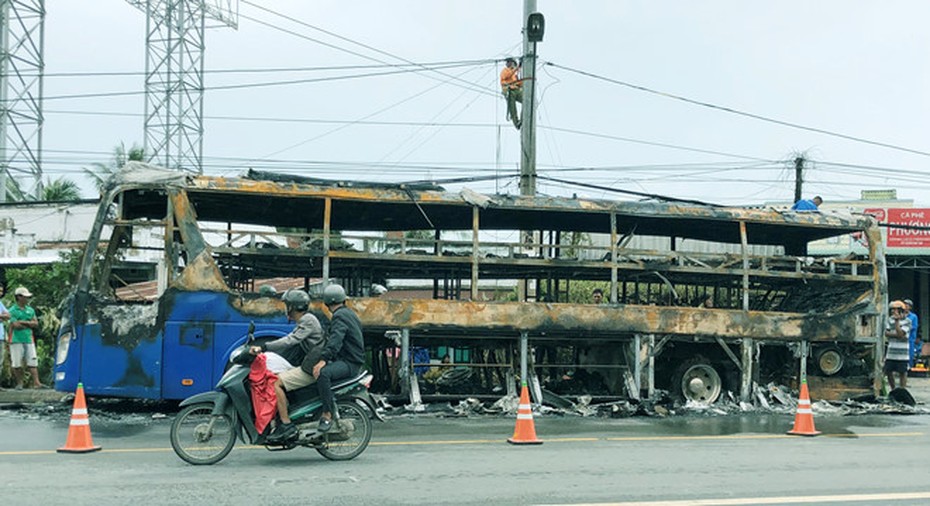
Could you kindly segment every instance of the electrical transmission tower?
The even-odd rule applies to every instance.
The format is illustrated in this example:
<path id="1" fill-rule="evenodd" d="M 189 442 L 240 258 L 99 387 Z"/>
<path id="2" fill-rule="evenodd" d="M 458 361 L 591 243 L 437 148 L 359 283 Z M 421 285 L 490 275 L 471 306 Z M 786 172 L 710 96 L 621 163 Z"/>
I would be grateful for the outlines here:
<path id="1" fill-rule="evenodd" d="M 146 60 L 144 134 L 144 151 L 147 159 L 165 167 L 198 173 L 202 173 L 204 66 L 204 38 L 208 20 L 236 29 L 238 25 L 238 0 L 126 0 L 146 14 Z"/>
<path id="2" fill-rule="evenodd" d="M 0 0 L 0 202 L 6 202 L 9 187 L 16 189 L 12 196 L 20 199 L 29 194 L 40 195 L 42 184 L 42 134 L 43 120 L 42 107 L 44 64 L 44 36 L 45 0 Z M 13 173 L 25 183 L 25 191 L 19 191 L 20 186 L 12 177 Z"/>

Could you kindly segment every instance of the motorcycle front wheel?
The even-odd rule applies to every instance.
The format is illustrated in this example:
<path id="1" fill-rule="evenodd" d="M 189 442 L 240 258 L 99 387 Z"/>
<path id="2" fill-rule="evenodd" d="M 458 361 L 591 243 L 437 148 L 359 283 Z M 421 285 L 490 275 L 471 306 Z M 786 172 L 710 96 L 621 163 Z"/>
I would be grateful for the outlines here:
<path id="1" fill-rule="evenodd" d="M 235 443 L 236 436 L 232 420 L 226 415 L 212 416 L 213 404 L 209 403 L 202 403 L 188 406 L 181 410 L 172 424 L 170 434 L 171 444 L 176 454 L 186 462 L 196 465 L 211 465 L 217 463 L 230 453 Z"/>
<path id="2" fill-rule="evenodd" d="M 362 453 L 368 446 L 372 433 L 372 423 L 368 411 L 352 401 L 337 401 L 338 420 L 324 437 L 326 443 L 316 449 L 320 454 L 330 460 L 350 460 Z"/>

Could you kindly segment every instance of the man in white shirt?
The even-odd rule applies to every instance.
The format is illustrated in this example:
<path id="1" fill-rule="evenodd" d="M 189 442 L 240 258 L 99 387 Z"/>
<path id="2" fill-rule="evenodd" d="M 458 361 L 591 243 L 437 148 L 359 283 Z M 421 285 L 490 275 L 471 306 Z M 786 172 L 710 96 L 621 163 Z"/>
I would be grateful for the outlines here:
<path id="1" fill-rule="evenodd" d="M 907 373 L 910 358 L 908 338 L 911 323 L 907 316 L 907 308 L 904 302 L 896 300 L 889 304 L 890 314 L 886 323 L 885 336 L 887 340 L 887 351 L 883 368 L 890 387 L 893 391 L 896 386 L 894 379 L 894 373 L 898 374 L 900 378 L 900 386 L 906 389 Z"/>

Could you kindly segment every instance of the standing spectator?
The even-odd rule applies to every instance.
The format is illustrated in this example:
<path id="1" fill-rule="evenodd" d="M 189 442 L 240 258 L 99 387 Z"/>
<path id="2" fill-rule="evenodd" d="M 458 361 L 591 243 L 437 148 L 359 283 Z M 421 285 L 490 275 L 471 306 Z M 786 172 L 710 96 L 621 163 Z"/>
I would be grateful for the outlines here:
<path id="1" fill-rule="evenodd" d="M 909 299 L 904 299 L 904 303 L 907 307 L 907 317 L 910 321 L 911 325 L 910 332 L 908 337 L 910 357 L 909 362 L 909 367 L 914 367 L 920 351 L 921 345 L 918 335 L 918 330 L 919 324 L 918 317 L 913 310 L 913 302 Z"/>
<path id="2" fill-rule="evenodd" d="M 33 388 L 42 388 L 37 369 L 38 364 L 34 336 L 34 330 L 38 328 L 38 323 L 35 311 L 29 304 L 32 295 L 27 288 L 20 286 L 14 292 L 16 304 L 9 309 L 11 334 L 10 347 L 11 362 L 17 390 L 23 389 L 23 363 L 29 368 L 32 379 Z"/>
<path id="3" fill-rule="evenodd" d="M 791 210 L 798 211 L 817 212 L 819 208 L 823 201 L 820 196 L 816 196 L 812 199 L 805 199 L 799 200 L 792 205 Z"/>
<path id="4" fill-rule="evenodd" d="M 910 321 L 906 315 L 907 309 L 904 302 L 896 300 L 890 303 L 890 315 L 887 321 L 884 334 L 888 341 L 887 351 L 885 360 L 884 369 L 890 387 L 894 391 L 895 385 L 893 373 L 899 373 L 901 388 L 906 388 L 906 383 L 909 360 L 909 353 L 908 338 L 910 331 Z"/>
<path id="5" fill-rule="evenodd" d="M 0 378 L 2 378 L 3 367 L 5 360 L 5 352 L 7 345 L 6 329 L 4 327 L 4 323 L 10 319 L 10 314 L 4 304 L 0 300 Z M 5 287 L 0 283 L 0 298 L 2 298 L 5 293 Z"/>
<path id="6" fill-rule="evenodd" d="M 592 292 L 592 300 L 594 304 L 601 304 L 603 301 L 603 290 L 599 288 L 595 288 Z"/>

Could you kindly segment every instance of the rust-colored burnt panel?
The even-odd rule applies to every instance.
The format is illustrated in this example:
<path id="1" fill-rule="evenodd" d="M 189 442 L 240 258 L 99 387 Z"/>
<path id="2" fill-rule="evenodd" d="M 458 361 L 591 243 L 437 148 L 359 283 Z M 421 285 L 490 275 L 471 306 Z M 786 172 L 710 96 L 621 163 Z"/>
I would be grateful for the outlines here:
<path id="1" fill-rule="evenodd" d="M 196 213 L 188 197 L 186 191 L 181 190 L 170 192 L 170 196 L 173 212 L 184 246 L 190 257 L 200 256 L 202 252 L 209 249 L 199 229 Z"/>
<path id="2" fill-rule="evenodd" d="M 193 179 L 193 186 L 200 189 L 240 192 L 279 196 L 300 196 L 352 200 L 387 201 L 394 200 L 402 202 L 410 202 L 410 197 L 407 192 L 399 189 L 345 187 L 319 186 L 304 184 L 254 180 L 234 178 L 219 178 L 207 176 L 200 176 Z M 460 198 L 451 196 L 456 194 L 428 191 L 418 191 L 414 193 L 418 202 L 439 203 L 452 201 L 461 202 Z"/>
<path id="3" fill-rule="evenodd" d="M 364 326 L 373 329 L 408 328 L 412 330 L 482 334 L 518 333 L 524 330 L 534 335 L 589 336 L 614 337 L 632 333 L 651 333 L 748 338 L 776 341 L 806 340 L 817 341 L 831 340 L 851 341 L 855 336 L 855 317 L 850 315 L 834 316 L 695 308 L 623 305 L 543 304 L 510 302 L 494 303 L 436 300 L 352 299 L 349 304 L 358 312 Z"/>
<path id="4" fill-rule="evenodd" d="M 243 315 L 252 316 L 270 316 L 284 314 L 285 310 L 285 305 L 280 299 L 268 297 L 249 298 L 237 296 L 231 294 L 229 298 L 230 304 L 234 310 Z"/>
<path id="5" fill-rule="evenodd" d="M 703 220 L 744 221 L 748 223 L 796 225 L 807 227 L 847 227 L 859 230 L 869 227 L 869 217 L 847 214 L 783 212 L 773 209 L 757 209 L 674 203 L 652 202 L 637 202 L 585 199 L 575 199 L 539 196 L 533 197 L 498 195 L 487 195 L 487 209 L 504 209 L 534 211 L 617 212 L 621 220 L 625 217 L 643 217 L 694 218 Z M 323 186 L 308 184 L 207 176 L 197 176 L 190 179 L 189 187 L 193 189 L 278 196 L 331 198 L 335 200 L 410 203 L 414 200 L 420 203 L 465 206 L 473 205 L 458 192 L 407 190 L 400 188 L 381 188 L 342 186 Z"/>
<path id="6" fill-rule="evenodd" d="M 192 291 L 201 290 L 225 292 L 229 291 L 220 271 L 209 252 L 204 250 L 188 265 L 185 267 L 181 275 L 174 281 L 173 286 L 186 291 Z"/>

